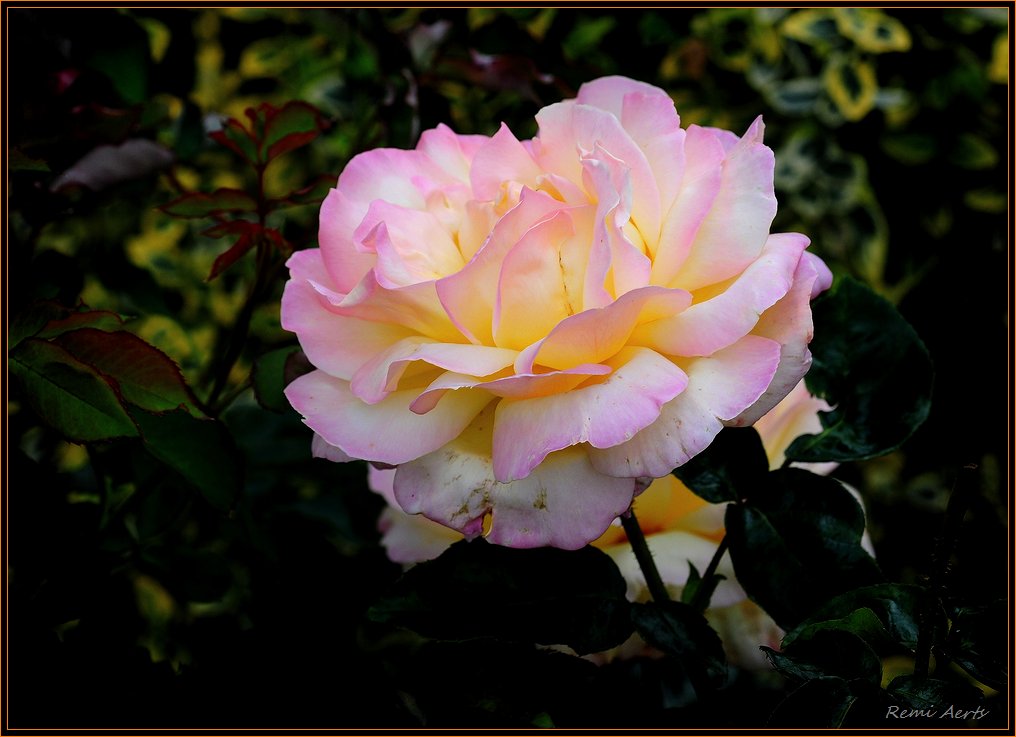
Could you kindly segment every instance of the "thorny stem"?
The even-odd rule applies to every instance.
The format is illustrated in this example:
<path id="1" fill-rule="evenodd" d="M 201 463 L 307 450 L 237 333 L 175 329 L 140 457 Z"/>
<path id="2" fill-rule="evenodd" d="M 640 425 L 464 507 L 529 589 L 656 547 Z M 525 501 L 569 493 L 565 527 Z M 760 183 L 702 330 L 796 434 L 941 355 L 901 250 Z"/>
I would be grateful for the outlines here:
<path id="1" fill-rule="evenodd" d="M 645 537 L 636 517 L 633 506 L 625 514 L 621 515 L 621 522 L 646 581 L 651 595 L 654 601 L 659 602 L 669 601 L 670 597 L 667 591 L 654 561 Z"/>

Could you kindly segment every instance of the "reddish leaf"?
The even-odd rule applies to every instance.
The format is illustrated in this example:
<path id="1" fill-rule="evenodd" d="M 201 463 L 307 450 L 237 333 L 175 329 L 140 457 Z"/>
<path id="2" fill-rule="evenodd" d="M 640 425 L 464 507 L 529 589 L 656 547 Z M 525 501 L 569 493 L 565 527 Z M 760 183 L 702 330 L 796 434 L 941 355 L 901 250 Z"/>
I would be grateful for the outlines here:
<path id="1" fill-rule="evenodd" d="M 146 410 L 158 412 L 172 410 L 182 407 L 191 414 L 200 417 L 204 416 L 176 363 L 167 355 L 137 336 L 127 331 L 109 332 L 92 328 L 83 328 L 58 335 L 52 342 L 60 346 L 81 362 L 98 372 L 105 378 L 114 382 L 124 400 Z"/>
<path id="2" fill-rule="evenodd" d="M 220 238 L 232 235 L 241 235 L 248 234 L 253 236 L 263 229 L 261 225 L 255 222 L 246 220 L 233 220 L 219 223 L 203 231 L 202 234 L 214 238 Z"/>
<path id="3" fill-rule="evenodd" d="M 218 143 L 231 149 L 252 164 L 257 164 L 259 160 L 257 143 L 248 130 L 237 120 L 230 118 L 224 122 L 221 130 L 211 133 L 210 137 Z"/>
<path id="4" fill-rule="evenodd" d="M 295 101 L 287 103 L 277 110 L 266 105 L 266 115 L 263 139 L 261 143 L 260 150 L 266 162 L 308 143 L 318 136 L 327 125 L 320 112 L 314 107 L 304 102 Z"/>
<path id="5" fill-rule="evenodd" d="M 26 339 L 33 336 L 45 338 L 52 337 L 66 331 L 82 327 L 99 327 L 106 330 L 120 330 L 124 321 L 116 313 L 105 311 L 94 311 L 81 306 L 75 311 L 53 300 L 39 300 L 29 305 L 22 311 L 16 315 L 10 326 L 8 336 L 9 351 Z"/>
<path id="6" fill-rule="evenodd" d="M 204 193 L 196 192 L 187 194 L 160 207 L 163 212 L 176 217 L 187 218 L 201 218 L 224 212 L 254 212 L 257 208 L 257 204 L 253 197 L 240 190 L 228 188 L 221 188 L 211 193 Z"/>
<path id="7" fill-rule="evenodd" d="M 218 256 L 214 262 L 207 280 L 210 281 L 214 279 L 225 270 L 231 266 L 252 248 L 254 247 L 256 240 L 251 230 L 248 230 L 242 234 L 236 242 L 226 251 Z"/>
<path id="8" fill-rule="evenodd" d="M 271 244 L 275 246 L 278 250 L 284 253 L 290 253 L 293 249 L 292 245 L 278 230 L 271 228 L 265 228 L 264 233 Z"/>

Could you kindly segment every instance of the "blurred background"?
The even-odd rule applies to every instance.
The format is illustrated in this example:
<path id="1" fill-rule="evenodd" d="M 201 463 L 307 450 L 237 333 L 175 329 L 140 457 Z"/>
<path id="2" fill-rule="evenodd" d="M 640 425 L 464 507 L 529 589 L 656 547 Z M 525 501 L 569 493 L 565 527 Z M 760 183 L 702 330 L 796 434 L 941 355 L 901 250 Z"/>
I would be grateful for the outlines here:
<path id="1" fill-rule="evenodd" d="M 766 141 L 776 152 L 779 213 L 772 229 L 804 232 L 835 273 L 855 275 L 898 306 L 929 347 L 937 369 L 932 417 L 901 451 L 836 472 L 863 493 L 878 559 L 889 580 L 917 582 L 929 574 L 932 545 L 960 467 L 977 464 L 974 493 L 948 574 L 949 591 L 973 605 L 1004 598 L 1008 586 L 1007 395 L 1009 115 L 1007 8 L 955 9 L 732 8 L 652 10 L 542 9 L 8 9 L 8 306 L 13 317 L 39 299 L 119 312 L 130 330 L 174 358 L 201 399 L 209 392 L 210 370 L 242 308 L 256 267 L 248 257 L 214 280 L 206 277 L 224 242 L 200 234 L 212 222 L 177 219 L 155 209 L 186 192 L 253 186 L 253 172 L 207 135 L 261 102 L 305 101 L 319 109 L 330 128 L 309 145 L 276 160 L 265 173 L 265 189 L 276 197 L 340 172 L 352 155 L 375 146 L 413 147 L 420 132 L 444 122 L 460 133 L 492 134 L 504 120 L 521 140 L 535 134 L 534 113 L 600 75 L 621 74 L 660 86 L 672 94 L 683 121 L 744 131 L 757 114 L 765 115 Z M 364 621 L 364 610 L 400 573 L 379 548 L 376 520 L 383 502 L 365 487 L 365 465 L 311 461 L 309 431 L 279 402 L 258 402 L 245 384 L 258 357 L 296 342 L 278 324 L 279 278 L 250 316 L 250 337 L 227 381 L 236 398 L 221 416 L 234 440 L 242 493 L 225 512 L 178 474 L 166 472 L 137 442 L 75 445 L 43 425 L 13 383 L 8 394 L 9 727 L 760 726 L 786 691 L 779 678 L 741 674 L 720 698 L 737 710 L 688 705 L 675 697 L 659 662 L 536 673 L 524 652 L 437 650 Z M 317 206 L 289 207 L 271 222 L 296 248 L 315 246 Z M 93 153 L 127 141 L 133 153 L 110 162 Z"/>

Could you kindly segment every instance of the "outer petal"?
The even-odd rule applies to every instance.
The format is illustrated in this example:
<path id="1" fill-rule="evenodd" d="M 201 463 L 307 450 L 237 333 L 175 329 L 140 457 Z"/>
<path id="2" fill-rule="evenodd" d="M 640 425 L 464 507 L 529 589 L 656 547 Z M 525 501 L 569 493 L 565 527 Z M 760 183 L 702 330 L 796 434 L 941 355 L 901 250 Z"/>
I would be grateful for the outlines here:
<path id="1" fill-rule="evenodd" d="M 293 407 L 304 416 L 304 421 L 329 444 L 336 446 L 349 456 L 395 465 L 417 458 L 433 451 L 457 436 L 490 401 L 490 396 L 483 392 L 466 390 L 453 393 L 425 416 L 410 412 L 409 405 L 418 392 L 412 390 L 393 393 L 377 404 L 368 405 L 351 393 L 348 382 L 333 378 L 321 371 L 315 371 L 300 377 L 286 388 L 285 393 Z"/>
<path id="2" fill-rule="evenodd" d="M 528 548 L 548 545 L 566 549 L 577 549 L 600 535 L 631 502 L 635 485 L 633 480 L 612 478 L 598 474 L 591 466 L 582 448 L 571 448 L 551 455 L 526 479 L 505 484 L 495 481 L 490 460 L 490 437 L 493 412 L 488 409 L 458 438 L 436 452 L 398 467 L 394 487 L 398 503 L 409 513 L 421 513 L 472 538 L 481 533 L 485 514 L 490 513 L 490 528 L 486 538 L 495 544 Z"/>
<path id="3" fill-rule="evenodd" d="M 363 320 L 338 313 L 328 300 L 312 284 L 310 280 L 320 280 L 329 285 L 319 249 L 310 249 L 294 253 L 286 264 L 291 269 L 291 279 L 286 283 L 281 306 L 281 327 L 297 334 L 302 348 L 313 365 L 336 377 L 348 380 L 372 357 L 392 344 L 410 335 L 410 330 L 401 326 Z"/>
<path id="4" fill-rule="evenodd" d="M 379 282 L 372 269 L 348 295 L 335 294 L 316 282 L 311 282 L 315 289 L 327 299 L 336 313 L 369 321 L 390 324 L 402 327 L 439 341 L 450 342 L 460 341 L 463 336 L 449 318 L 438 298 L 434 282 L 422 282 L 392 289 L 385 289 Z"/>
<path id="5" fill-rule="evenodd" d="M 682 356 L 706 356 L 734 342 L 753 330 L 761 315 L 790 290 L 801 254 L 808 243 L 807 237 L 796 234 L 770 235 L 765 249 L 759 258 L 748 266 L 740 276 L 716 295 L 695 304 L 675 316 L 639 326 L 632 337 L 633 342 L 651 347 L 662 352 Z"/>
<path id="6" fill-rule="evenodd" d="M 738 426 L 752 424 L 785 397 L 807 372 L 811 364 L 811 354 L 807 347 L 813 336 L 813 326 L 810 302 L 812 295 L 825 288 L 831 283 L 831 274 L 823 262 L 812 254 L 804 253 L 794 277 L 794 285 L 784 298 L 764 313 L 753 333 L 777 341 L 781 346 L 780 364 L 767 390 L 758 401 L 748 408 L 730 423 Z"/>
<path id="7" fill-rule="evenodd" d="M 311 449 L 312 457 L 325 459 L 334 462 L 349 462 L 357 460 L 346 453 L 336 446 L 331 445 L 320 435 L 316 433 L 313 436 Z"/>
<path id="8" fill-rule="evenodd" d="M 681 266 L 674 285 L 691 290 L 727 279 L 739 273 L 758 256 L 764 246 L 777 206 L 774 190 L 775 155 L 762 141 L 764 127 L 759 117 L 741 139 L 728 153 L 723 166 L 721 187 L 710 211 L 699 228 L 687 258 Z"/>
<path id="9" fill-rule="evenodd" d="M 667 93 L 658 87 L 622 76 L 614 75 L 599 78 L 582 84 L 575 99 L 577 103 L 593 106 L 608 112 L 621 121 L 624 103 L 629 95 L 639 95 L 651 98 L 656 98 L 670 102 L 671 110 L 674 105 Z"/>
<path id="10" fill-rule="evenodd" d="M 590 458 L 598 471 L 620 477 L 663 477 L 707 447 L 722 427 L 721 421 L 733 418 L 758 399 L 769 384 L 777 368 L 780 352 L 779 344 L 774 341 L 750 335 L 710 357 L 693 359 L 684 368 L 689 377 L 688 389 L 662 407 L 659 419 L 627 442 L 610 448 L 589 450 Z"/>
<path id="11" fill-rule="evenodd" d="M 685 389 L 689 378 L 671 361 L 648 349 L 634 348 L 625 351 L 614 360 L 615 371 L 602 382 L 561 394 L 523 400 L 504 400 L 498 404 L 495 416 L 493 440 L 493 467 L 495 478 L 502 482 L 525 478 L 552 452 L 584 442 L 598 448 L 610 447 L 624 442 L 658 419 L 661 407 Z"/>

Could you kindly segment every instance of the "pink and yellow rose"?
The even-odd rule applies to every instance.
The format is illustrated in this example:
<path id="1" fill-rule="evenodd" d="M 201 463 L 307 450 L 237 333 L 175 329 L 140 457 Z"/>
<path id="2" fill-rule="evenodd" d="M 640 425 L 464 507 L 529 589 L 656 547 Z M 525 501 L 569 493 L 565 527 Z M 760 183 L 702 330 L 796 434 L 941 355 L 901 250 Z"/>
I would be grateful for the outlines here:
<path id="1" fill-rule="evenodd" d="M 294 253 L 282 305 L 282 326 L 296 333 L 315 370 L 291 383 L 286 395 L 315 433 L 315 454 L 335 460 L 362 459 L 395 469 L 392 494 L 399 505 L 472 537 L 484 532 L 490 542 L 509 546 L 578 548 L 601 535 L 653 478 L 662 477 L 708 446 L 722 426 L 754 424 L 796 385 L 810 364 L 811 298 L 830 284 L 830 271 L 806 250 L 808 239 L 800 234 L 768 232 L 776 210 L 773 152 L 764 144 L 761 118 L 742 135 L 693 125 L 683 129 L 670 96 L 655 87 L 618 76 L 583 84 L 576 99 L 550 105 L 537 113 L 538 136 L 520 142 L 504 124 L 494 136 L 458 136 L 444 126 L 425 132 L 415 150 L 377 149 L 352 158 L 321 208 L 320 248 Z"/>

